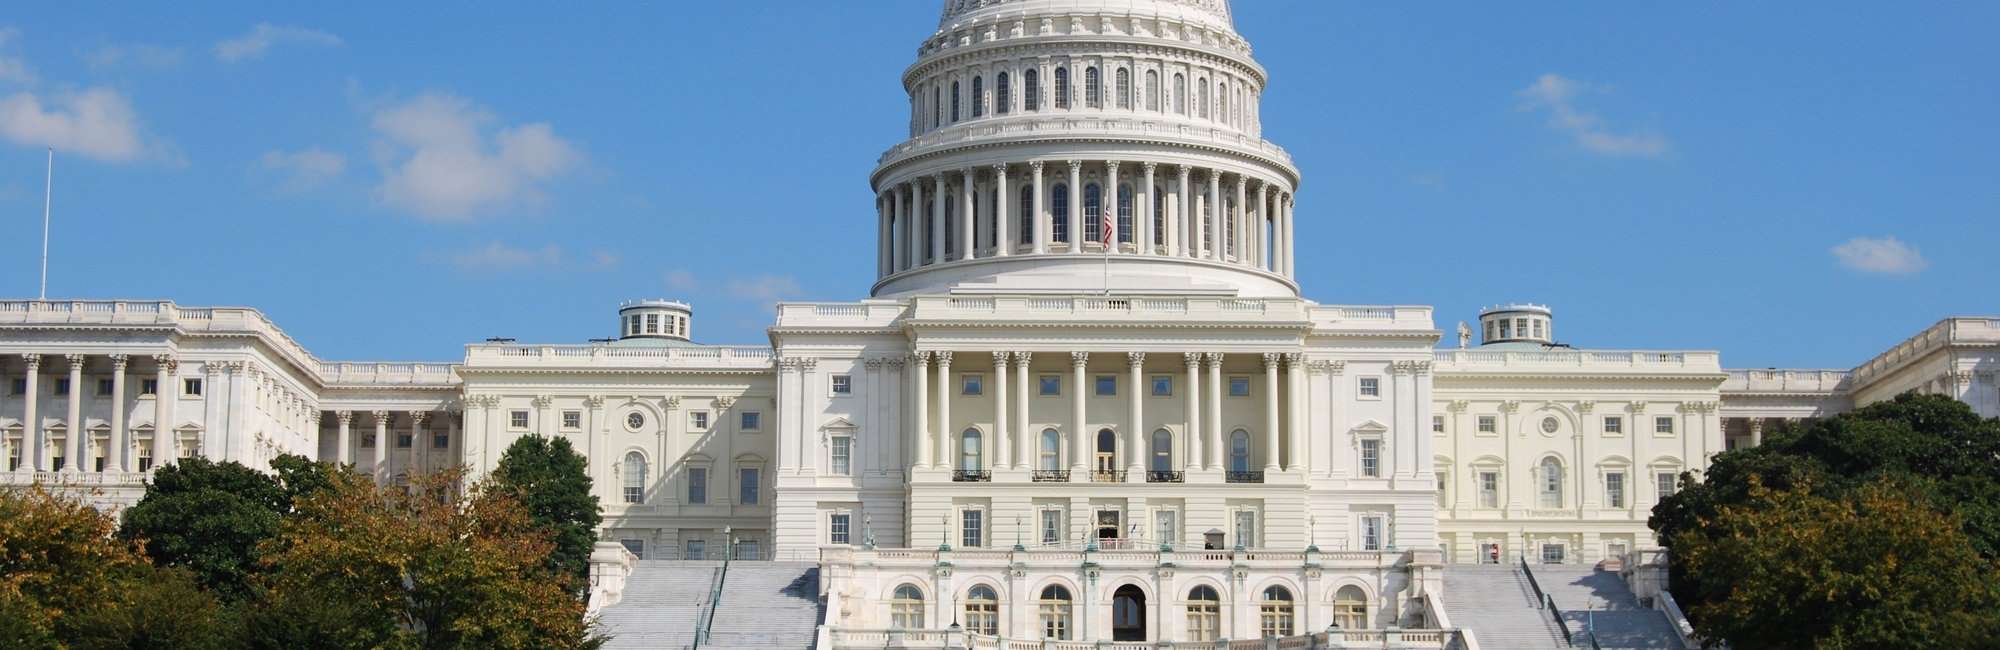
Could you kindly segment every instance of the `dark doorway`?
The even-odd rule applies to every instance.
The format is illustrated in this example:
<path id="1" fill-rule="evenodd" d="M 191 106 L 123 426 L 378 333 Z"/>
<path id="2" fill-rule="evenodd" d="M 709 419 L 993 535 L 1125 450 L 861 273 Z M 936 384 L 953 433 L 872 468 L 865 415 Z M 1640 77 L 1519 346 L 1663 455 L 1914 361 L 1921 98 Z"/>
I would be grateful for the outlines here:
<path id="1" fill-rule="evenodd" d="M 1127 584 L 1114 591 L 1113 608 L 1113 641 L 1146 641 L 1146 599 L 1142 590 L 1135 585 Z"/>

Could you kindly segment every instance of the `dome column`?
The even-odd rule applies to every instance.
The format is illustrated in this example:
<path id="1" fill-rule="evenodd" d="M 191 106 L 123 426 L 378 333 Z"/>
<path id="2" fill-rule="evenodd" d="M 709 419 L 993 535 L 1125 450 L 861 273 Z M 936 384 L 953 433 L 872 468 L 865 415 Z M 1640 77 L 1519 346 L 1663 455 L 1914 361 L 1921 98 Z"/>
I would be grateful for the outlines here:
<path id="1" fill-rule="evenodd" d="M 1223 225 L 1225 216 L 1222 204 L 1221 174 L 1219 170 L 1208 170 L 1209 191 L 1206 210 L 1208 235 L 1208 245 L 1206 257 L 1211 260 L 1220 261 L 1224 259 L 1224 254 L 1227 244 L 1226 239 L 1227 233 Z"/>
<path id="2" fill-rule="evenodd" d="M 1068 238 L 1069 252 L 1073 254 L 1079 254 L 1083 252 L 1081 227 L 1082 197 L 1081 179 L 1082 163 L 1076 160 L 1067 161 L 1068 174 L 1067 209 L 1066 222 Z"/>
<path id="3" fill-rule="evenodd" d="M 926 221 L 926 226 L 930 236 L 931 248 L 928 262 L 933 264 L 946 261 L 944 220 L 946 216 L 947 202 L 946 190 L 947 180 L 944 174 L 933 175 L 933 212 Z"/>
<path id="4" fill-rule="evenodd" d="M 907 187 L 898 183 L 890 192 L 891 203 L 892 233 L 891 274 L 909 268 L 907 253 L 909 249 L 908 241 L 910 237 L 910 221 L 906 203 Z"/>
<path id="5" fill-rule="evenodd" d="M 1272 217 L 1269 200 L 1269 183 L 1259 180 L 1256 198 L 1257 209 L 1253 221 L 1256 225 L 1254 238 L 1253 263 L 1261 269 L 1275 270 L 1275 266 L 1270 264 L 1267 256 L 1273 255 L 1266 250 L 1271 241 L 1267 225 L 1275 229 L 1276 221 Z"/>
<path id="6" fill-rule="evenodd" d="M 1176 191 L 1178 202 L 1175 208 L 1176 222 L 1174 226 L 1179 236 L 1170 247 L 1171 253 L 1176 256 L 1186 256 L 1191 254 L 1194 249 L 1194 242 L 1199 242 L 1198 227 L 1194 220 L 1190 192 L 1191 168 L 1186 165 L 1178 165 L 1177 172 Z"/>
<path id="7" fill-rule="evenodd" d="M 1248 230 L 1249 221 L 1248 216 L 1250 206 L 1247 200 L 1247 178 L 1240 174 L 1236 176 L 1235 191 L 1235 200 L 1229 216 L 1232 220 L 1233 234 L 1228 244 L 1235 251 L 1237 264 L 1251 265 L 1253 257 L 1248 249 L 1248 244 L 1251 240 Z"/>
<path id="8" fill-rule="evenodd" d="M 1140 208 L 1137 212 L 1140 216 L 1134 220 L 1138 236 L 1134 238 L 1137 252 L 1143 255 L 1154 254 L 1153 242 L 1156 238 L 1155 232 L 1157 215 L 1156 214 L 1155 178 L 1156 162 L 1143 162 L 1142 166 L 1143 178 L 1143 186 L 1135 199 Z"/>
<path id="9" fill-rule="evenodd" d="M 1118 179 L 1119 161 L 1105 161 L 1107 180 L 1107 190 L 1101 194 L 1100 216 L 1103 221 L 1100 231 L 1104 236 L 1104 249 L 1107 254 L 1114 254 L 1118 252 L 1121 235 L 1118 219 L 1122 207 Z M 1109 198 L 1108 202 L 1102 200 L 1107 193 Z M 1103 207 L 1108 203 L 1110 209 L 1104 211 Z"/>
<path id="10" fill-rule="evenodd" d="M 908 244 L 906 268 L 915 269 L 923 265 L 922 244 L 924 236 L 922 222 L 924 196 L 921 178 L 908 182 L 911 199 L 907 207 L 907 214 L 905 238 Z"/>
<path id="11" fill-rule="evenodd" d="M 1283 199 L 1283 250 L 1284 260 L 1282 274 L 1289 278 L 1295 275 L 1294 264 L 1295 260 L 1294 239 L 1294 208 L 1295 200 L 1292 194 L 1287 193 Z"/>
<path id="12" fill-rule="evenodd" d="M 1008 164 L 1002 163 L 993 166 L 995 181 L 995 197 L 994 204 L 997 210 L 995 232 L 993 237 L 996 251 L 995 257 L 1006 257 L 1012 253 L 1013 228 L 1009 225 L 1013 222 L 1011 207 L 1013 203 L 1008 180 Z"/>
<path id="13" fill-rule="evenodd" d="M 1034 238 L 1033 254 L 1042 254 L 1047 252 L 1047 244 L 1050 240 L 1052 227 L 1047 216 L 1046 200 L 1044 190 L 1043 161 L 1034 161 L 1029 163 L 1030 174 L 1032 181 L 1031 215 L 1023 215 L 1022 219 L 1030 219 L 1034 225 L 1031 234 Z"/>
<path id="14" fill-rule="evenodd" d="M 970 260 L 976 257 L 976 203 L 975 199 L 976 173 L 975 168 L 967 167 L 960 170 L 961 181 L 960 188 L 960 199 L 961 209 L 958 217 L 961 227 L 959 234 L 960 246 L 958 260 Z"/>
<path id="15" fill-rule="evenodd" d="M 893 226 L 890 205 L 890 195 L 887 191 L 878 195 L 878 245 L 877 268 L 878 278 L 886 276 L 893 272 L 892 259 L 892 252 L 893 248 L 890 237 Z"/>

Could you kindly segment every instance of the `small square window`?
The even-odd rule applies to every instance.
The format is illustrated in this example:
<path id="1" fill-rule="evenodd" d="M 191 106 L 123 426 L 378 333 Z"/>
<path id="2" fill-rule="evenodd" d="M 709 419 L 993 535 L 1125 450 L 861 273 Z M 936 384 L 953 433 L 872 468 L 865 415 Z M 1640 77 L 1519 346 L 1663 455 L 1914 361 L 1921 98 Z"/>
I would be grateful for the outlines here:
<path id="1" fill-rule="evenodd" d="M 1623 433 L 1623 422 L 1622 417 L 1616 416 L 1607 416 L 1604 420 L 1604 433 L 1609 434 L 1618 435 Z"/>
<path id="2" fill-rule="evenodd" d="M 761 431 L 761 412 L 749 411 L 740 413 L 739 426 L 740 430 L 745 431 Z"/>
<path id="3" fill-rule="evenodd" d="M 852 395 L 852 383 L 851 376 L 842 374 L 840 375 L 831 375 L 831 391 L 833 395 Z"/>
<path id="4" fill-rule="evenodd" d="M 562 411 L 561 420 L 561 424 L 562 428 L 569 430 L 581 429 L 581 411 Z"/>
<path id="5" fill-rule="evenodd" d="M 1661 416 L 1655 418 L 1655 431 L 1659 434 L 1670 434 L 1674 433 L 1674 418 L 1670 416 Z"/>
<path id="6" fill-rule="evenodd" d="M 1363 377 L 1359 379 L 1359 388 L 1358 393 L 1360 397 L 1367 398 L 1376 398 L 1381 396 L 1379 377 Z"/>
<path id="7" fill-rule="evenodd" d="M 1670 472 L 1660 472 L 1656 474 L 1656 486 L 1659 498 L 1663 499 L 1673 495 L 1677 490 L 1677 474 Z"/>
<path id="8" fill-rule="evenodd" d="M 1248 397 L 1250 394 L 1250 380 L 1246 377 L 1231 377 L 1228 381 L 1228 389 L 1230 397 Z"/>
<path id="9" fill-rule="evenodd" d="M 1049 397 L 1060 396 L 1061 390 L 1061 379 L 1060 375 L 1040 375 L 1038 378 L 1039 396 Z"/>
<path id="10" fill-rule="evenodd" d="M 510 429 L 526 429 L 529 425 L 529 412 L 525 410 L 514 410 L 509 412 L 509 425 Z"/>
<path id="11" fill-rule="evenodd" d="M 1477 432 L 1482 433 L 1497 433 L 1497 417 L 1490 415 L 1481 415 L 1477 417 Z"/>
<path id="12" fill-rule="evenodd" d="M 975 374 L 968 374 L 961 377 L 961 394 L 967 396 L 978 396 L 983 394 L 983 375 Z"/>
<path id="13" fill-rule="evenodd" d="M 396 447 L 400 449 L 410 449 L 413 445 L 413 436 L 410 434 L 397 434 Z"/>
<path id="14" fill-rule="evenodd" d="M 433 435 L 433 449 L 448 449 L 450 446 L 450 436 L 446 433 L 437 433 Z"/>
<path id="15" fill-rule="evenodd" d="M 1445 433 L 1445 420 L 1443 416 L 1436 416 L 1435 414 L 1432 418 L 1431 427 L 1432 432 L 1437 433 Z"/>
<path id="16" fill-rule="evenodd" d="M 98 379 L 96 387 L 96 395 L 101 397 L 106 396 L 112 396 L 114 388 L 114 381 L 111 379 Z"/>
<path id="17" fill-rule="evenodd" d="M 183 379 L 183 395 L 189 397 L 196 397 L 203 395 L 203 380 L 195 378 Z"/>
<path id="18" fill-rule="evenodd" d="M 1115 375 L 1101 375 L 1094 377 L 1094 394 L 1097 396 L 1115 396 L 1117 393 L 1117 379 Z"/>
<path id="19" fill-rule="evenodd" d="M 1170 397 L 1173 393 L 1173 377 L 1168 375 L 1156 375 L 1151 378 L 1151 395 L 1157 397 Z"/>
<path id="20" fill-rule="evenodd" d="M 55 379 L 53 393 L 57 396 L 67 396 L 70 392 L 70 382 L 66 379 Z"/>
<path id="21" fill-rule="evenodd" d="M 706 411 L 690 411 L 690 427 L 696 431 L 706 431 L 709 427 L 709 413 Z"/>
<path id="22" fill-rule="evenodd" d="M 141 381 L 141 387 L 140 394 L 143 396 L 153 396 L 157 394 L 158 390 L 158 380 L 154 379 L 145 379 Z"/>

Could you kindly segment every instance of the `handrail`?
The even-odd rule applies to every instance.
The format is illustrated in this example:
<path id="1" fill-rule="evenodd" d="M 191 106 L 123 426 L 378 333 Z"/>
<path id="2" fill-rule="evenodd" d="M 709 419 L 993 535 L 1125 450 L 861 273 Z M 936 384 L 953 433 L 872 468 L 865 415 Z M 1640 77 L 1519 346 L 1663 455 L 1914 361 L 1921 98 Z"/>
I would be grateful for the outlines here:
<path id="1" fill-rule="evenodd" d="M 732 554 L 725 549 L 722 565 L 717 572 L 717 576 L 712 586 L 705 615 L 698 616 L 696 634 L 690 650 L 699 650 L 709 637 L 716 612 L 719 608 L 723 585 L 725 585 Z"/>
<path id="2" fill-rule="evenodd" d="M 1526 576 L 1537 598 L 1537 606 L 1549 611 L 1554 621 L 1562 634 L 1565 644 L 1574 644 L 1574 638 L 1567 622 L 1562 616 L 1562 612 L 1551 596 L 1544 592 L 1540 587 L 1525 556 L 1521 556 L 1519 560 L 1521 569 Z"/>

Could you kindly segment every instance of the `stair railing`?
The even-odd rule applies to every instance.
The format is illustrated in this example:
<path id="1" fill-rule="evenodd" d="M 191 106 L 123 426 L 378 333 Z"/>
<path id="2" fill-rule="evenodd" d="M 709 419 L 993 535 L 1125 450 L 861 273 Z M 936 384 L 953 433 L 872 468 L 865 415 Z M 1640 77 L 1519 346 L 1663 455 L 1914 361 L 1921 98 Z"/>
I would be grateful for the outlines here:
<path id="1" fill-rule="evenodd" d="M 1560 609 L 1555 603 L 1552 597 L 1543 591 L 1533 573 L 1531 567 L 1523 555 L 1519 560 L 1521 568 L 1536 596 L 1537 606 L 1547 610 L 1550 614 L 1563 637 L 1565 644 L 1573 645 L 1575 641 L 1571 630 Z M 1595 643 L 1594 633 L 1591 641 Z"/>
<path id="2" fill-rule="evenodd" d="M 719 608 L 723 585 L 726 581 L 730 563 L 730 553 L 724 552 L 722 567 L 718 570 L 712 585 L 705 611 L 698 614 L 696 634 L 691 650 L 699 650 L 709 639 L 710 632 L 716 613 Z"/>

